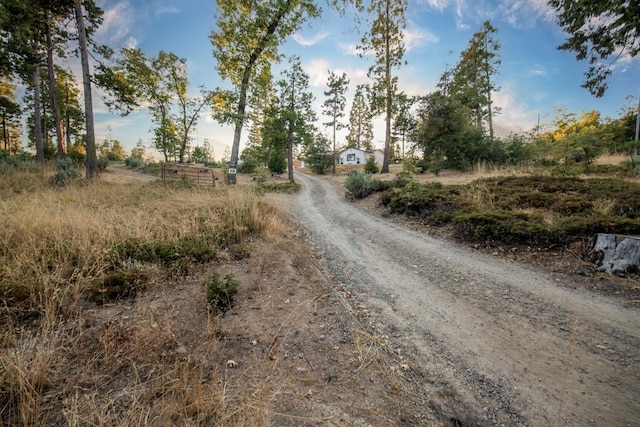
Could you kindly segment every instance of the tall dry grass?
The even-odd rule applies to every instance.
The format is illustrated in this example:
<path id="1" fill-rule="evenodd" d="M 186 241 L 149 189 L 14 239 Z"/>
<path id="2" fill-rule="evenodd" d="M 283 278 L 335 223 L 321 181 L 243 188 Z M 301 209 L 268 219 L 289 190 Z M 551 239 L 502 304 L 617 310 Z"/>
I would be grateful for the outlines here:
<path id="1" fill-rule="evenodd" d="M 16 174 L 0 178 L 0 303 L 0 425 L 20 425 L 25 426 L 63 423 L 71 425 L 161 425 L 172 419 L 191 420 L 193 425 L 210 424 L 222 414 L 240 422 L 251 415 L 225 412 L 224 408 L 231 392 L 217 381 L 203 381 L 216 375 L 203 359 L 151 366 L 138 360 L 120 359 L 115 352 L 124 331 L 109 323 L 97 337 L 86 332 L 86 290 L 116 267 L 125 268 L 127 260 L 117 259 L 114 247 L 126 239 L 135 238 L 146 241 L 190 239 L 204 242 L 219 251 L 249 238 L 280 239 L 284 228 L 276 211 L 249 188 L 242 187 L 210 189 L 179 182 L 168 184 L 160 182 L 119 184 L 80 181 L 62 188 L 48 186 L 45 174 Z M 115 379 L 126 382 L 117 393 L 105 393 L 106 383 Z M 159 401 L 157 406 L 149 408 L 149 401 Z M 52 411 L 51 407 L 62 408 L 62 412 Z"/>
<path id="2" fill-rule="evenodd" d="M 27 175 L 22 181 L 16 176 L 0 185 L 0 219 L 0 286 L 7 301 L 31 303 L 37 310 L 53 298 L 60 300 L 60 306 L 73 307 L 81 288 L 113 268 L 114 258 L 113 248 L 125 239 L 134 238 L 144 241 L 191 239 L 222 247 L 239 242 L 248 235 L 277 235 L 282 229 L 271 208 L 250 190 L 241 188 L 212 190 L 178 183 L 167 185 L 161 182 L 142 184 L 116 185 L 101 183 L 80 183 L 59 189 L 50 187 L 43 181 Z"/>

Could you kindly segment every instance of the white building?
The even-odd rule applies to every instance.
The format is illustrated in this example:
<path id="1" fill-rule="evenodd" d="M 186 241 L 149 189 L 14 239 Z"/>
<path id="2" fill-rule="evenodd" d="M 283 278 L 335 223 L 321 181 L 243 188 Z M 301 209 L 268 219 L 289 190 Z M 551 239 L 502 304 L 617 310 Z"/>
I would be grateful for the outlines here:
<path id="1" fill-rule="evenodd" d="M 364 164 L 369 157 L 374 157 L 376 163 L 382 164 L 384 159 L 384 154 L 382 150 L 376 149 L 371 151 L 367 151 L 357 148 L 351 147 L 346 149 L 339 153 L 339 157 L 338 164 Z"/>

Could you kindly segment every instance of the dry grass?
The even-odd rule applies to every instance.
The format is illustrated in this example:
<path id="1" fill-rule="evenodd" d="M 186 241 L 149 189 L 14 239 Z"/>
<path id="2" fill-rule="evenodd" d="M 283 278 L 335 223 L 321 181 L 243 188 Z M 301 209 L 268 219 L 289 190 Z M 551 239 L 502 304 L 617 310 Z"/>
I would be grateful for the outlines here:
<path id="1" fill-rule="evenodd" d="M 53 188 L 47 185 L 45 175 L 14 174 L 3 177 L 0 187 L 0 286 L 2 328 L 0 341 L 0 425 L 68 424 L 72 425 L 169 425 L 178 419 L 193 425 L 211 424 L 241 425 L 256 414 L 249 406 L 229 410 L 235 391 L 227 384 L 215 380 L 220 374 L 206 357 L 179 359 L 162 354 L 164 349 L 175 349 L 177 343 L 161 311 L 146 310 L 132 325 L 123 320 L 103 321 L 88 309 L 85 290 L 114 268 L 127 268 L 126 260 L 114 259 L 114 246 L 131 237 L 149 241 L 189 239 L 199 240 L 216 247 L 221 257 L 233 245 L 255 236 L 278 241 L 285 231 L 276 211 L 250 189 L 245 187 L 208 189 L 180 184 L 166 185 L 161 182 L 117 184 L 101 182 L 78 182 L 63 188 Z M 216 322 L 210 318 L 197 334 L 214 342 Z M 149 282 L 167 281 L 166 272 L 156 269 Z"/>
<path id="2" fill-rule="evenodd" d="M 631 159 L 628 155 L 618 154 L 608 154 L 606 155 L 600 156 L 595 159 L 594 163 L 598 165 L 612 165 L 616 166 L 622 163 L 627 162 Z"/>

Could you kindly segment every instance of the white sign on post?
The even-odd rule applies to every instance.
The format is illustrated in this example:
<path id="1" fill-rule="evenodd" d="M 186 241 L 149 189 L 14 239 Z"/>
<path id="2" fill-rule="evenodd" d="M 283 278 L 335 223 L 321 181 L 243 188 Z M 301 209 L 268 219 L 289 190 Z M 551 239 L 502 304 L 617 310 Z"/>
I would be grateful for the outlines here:
<path id="1" fill-rule="evenodd" d="M 236 168 L 229 168 L 228 171 L 229 174 L 236 174 Z"/>

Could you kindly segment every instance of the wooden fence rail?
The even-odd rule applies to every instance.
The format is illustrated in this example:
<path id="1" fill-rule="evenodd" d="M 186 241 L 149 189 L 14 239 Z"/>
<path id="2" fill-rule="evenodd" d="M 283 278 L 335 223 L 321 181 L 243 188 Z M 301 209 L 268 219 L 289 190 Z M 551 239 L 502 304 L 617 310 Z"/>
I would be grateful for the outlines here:
<path id="1" fill-rule="evenodd" d="M 214 173 L 212 168 L 189 165 L 170 164 L 162 163 L 161 166 L 161 176 L 162 180 L 174 180 L 187 178 L 199 184 L 215 187 L 217 178 Z"/>

